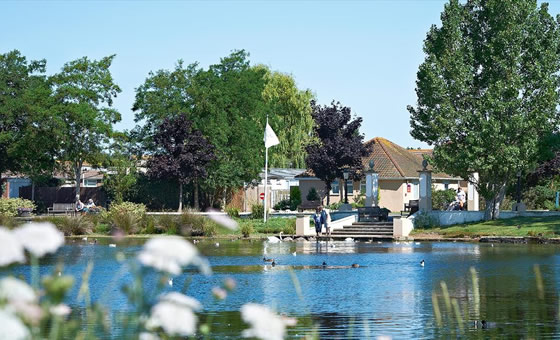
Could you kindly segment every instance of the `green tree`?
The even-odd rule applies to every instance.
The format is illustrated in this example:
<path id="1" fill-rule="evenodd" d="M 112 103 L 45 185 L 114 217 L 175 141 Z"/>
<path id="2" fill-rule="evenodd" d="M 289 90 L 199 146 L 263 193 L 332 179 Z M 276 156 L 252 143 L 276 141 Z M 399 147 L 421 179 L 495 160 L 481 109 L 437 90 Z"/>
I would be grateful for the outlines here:
<path id="1" fill-rule="evenodd" d="M 294 168 L 305 168 L 305 162 L 306 152 L 305 147 L 311 140 L 313 124 L 310 101 L 314 98 L 310 90 L 301 90 L 297 88 L 294 78 L 288 74 L 269 70 L 266 66 L 259 65 L 255 67 L 265 70 L 265 80 L 266 84 L 263 91 L 263 96 L 266 107 L 266 111 L 269 115 L 270 123 L 273 127 L 280 141 L 280 144 L 269 150 L 269 166 L 273 167 Z"/>
<path id="2" fill-rule="evenodd" d="M 52 175 L 58 148 L 56 134 L 57 130 L 56 125 L 57 121 L 55 117 L 51 117 L 50 109 L 52 105 L 51 99 L 51 88 L 44 73 L 46 68 L 46 60 L 29 61 L 16 50 L 0 55 L 0 174 L 8 170 L 14 172 L 27 175 L 36 180 L 46 175 Z"/>
<path id="3" fill-rule="evenodd" d="M 97 60 L 91 60 L 85 57 L 66 63 L 60 72 L 52 77 L 54 88 L 54 110 L 63 123 L 61 134 L 63 138 L 60 146 L 62 151 L 61 159 L 69 164 L 76 180 L 76 198 L 79 198 L 82 166 L 85 161 L 95 164 L 99 162 L 101 154 L 108 142 L 113 132 L 112 125 L 120 121 L 121 116 L 112 106 L 113 100 L 121 90 L 114 82 L 109 69 L 115 56 L 113 55 Z"/>
<path id="4" fill-rule="evenodd" d="M 219 64 L 212 65 L 206 70 L 200 69 L 196 63 L 185 67 L 180 60 L 173 71 L 161 70 L 150 74 L 144 83 L 137 89 L 136 100 L 133 108 L 136 122 L 144 122 L 143 126 L 137 127 L 133 133 L 145 141 L 143 145 L 148 153 L 152 153 L 154 149 L 153 139 L 155 128 L 161 124 L 165 118 L 185 114 L 193 124 L 193 128 L 201 132 L 215 148 L 216 159 L 208 166 L 208 175 L 203 179 L 198 179 L 194 182 L 195 194 L 199 184 L 203 187 L 206 201 L 212 206 L 217 197 L 225 198 L 228 190 L 242 186 L 244 182 L 250 182 L 257 177 L 264 163 L 264 149 L 262 142 L 265 121 L 263 93 L 265 82 L 265 70 L 250 67 L 247 53 L 243 51 L 236 51 L 221 60 Z"/>
<path id="5" fill-rule="evenodd" d="M 103 166 L 108 169 L 108 173 L 104 175 L 103 186 L 109 199 L 113 200 L 116 205 L 126 200 L 135 195 L 135 188 L 138 181 L 138 173 L 136 165 L 136 158 L 131 154 L 129 145 L 130 139 L 126 133 L 113 133 L 113 141 L 109 149 L 110 151 L 103 163 Z"/>
<path id="6" fill-rule="evenodd" d="M 417 105 L 407 107 L 411 115 L 412 137 L 434 146 L 434 152 L 430 162 L 437 168 L 450 174 L 469 179 L 477 188 L 486 201 L 486 218 L 498 217 L 500 203 L 504 196 L 507 183 L 513 179 L 518 171 L 526 171 L 532 167 L 538 156 L 539 139 L 557 130 L 559 119 L 558 111 L 559 95 L 560 38 L 558 23 L 548 12 L 547 4 L 537 5 L 536 1 L 524 0 L 515 2 L 495 0 L 471 0 L 461 3 L 457 0 L 451 0 L 445 7 L 441 16 L 442 26 L 431 26 L 424 44 L 425 60 L 420 66 L 417 76 Z M 475 181 L 471 172 L 478 172 L 481 180 Z"/>

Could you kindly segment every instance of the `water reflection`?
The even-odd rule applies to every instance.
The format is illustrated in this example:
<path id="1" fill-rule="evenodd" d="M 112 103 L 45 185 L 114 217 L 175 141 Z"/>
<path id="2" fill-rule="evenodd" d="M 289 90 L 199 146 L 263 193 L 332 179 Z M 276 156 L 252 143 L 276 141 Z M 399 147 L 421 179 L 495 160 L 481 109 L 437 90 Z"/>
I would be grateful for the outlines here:
<path id="1" fill-rule="evenodd" d="M 299 337 L 316 329 L 322 338 L 359 339 L 384 335 L 400 338 L 498 337 L 523 338 L 560 337 L 557 321 L 559 316 L 560 248 L 554 245 L 498 245 L 471 243 L 373 243 L 344 241 L 326 242 L 285 242 L 273 244 L 228 239 L 216 247 L 214 241 L 202 242 L 196 245 L 210 260 L 215 275 L 209 277 L 201 276 L 192 269 L 174 279 L 174 285 L 167 290 L 178 290 L 186 284 L 189 293 L 204 304 L 204 317 L 211 315 L 218 338 L 237 338 L 243 326 L 237 310 L 246 302 L 264 303 L 281 312 L 301 317 L 299 325 L 290 330 L 290 337 Z M 76 298 L 82 275 L 89 260 L 94 263 L 91 285 L 92 300 L 110 304 L 113 316 L 126 312 L 129 307 L 120 287 L 131 281 L 129 262 L 116 262 L 117 253 L 131 262 L 145 240 L 128 239 L 110 248 L 111 239 L 100 239 L 96 244 L 81 240 L 72 240 L 57 253 L 42 260 L 41 275 L 50 274 L 59 262 L 65 262 L 64 272 L 75 276 L 77 281 L 67 302 L 75 307 L 83 306 Z M 451 313 L 443 302 L 440 281 L 445 281 L 451 298 L 456 299 L 465 324 L 461 334 Z M 224 302 L 212 298 L 211 289 L 229 277 L 236 279 L 237 288 Z M 432 303 L 432 291 L 436 292 L 443 317 L 443 328 L 436 327 Z M 538 264 L 542 274 L 544 299 L 539 297 L 533 264 Z M 479 304 L 475 304 L 476 296 L 470 271 L 474 267 L 478 278 Z M 29 278 L 29 266 L 23 265 L 14 268 L 17 274 Z M 146 288 L 157 285 L 157 276 L 152 272 L 146 278 Z M 486 320 L 491 327 L 483 329 L 473 327 L 476 320 Z M 263 261 L 263 255 L 276 260 L 277 266 Z M 352 263 L 360 264 L 360 268 L 351 268 Z M 419 264 L 422 259 L 427 263 L 423 268 Z M 301 296 L 297 293 L 296 286 L 301 287 Z"/>

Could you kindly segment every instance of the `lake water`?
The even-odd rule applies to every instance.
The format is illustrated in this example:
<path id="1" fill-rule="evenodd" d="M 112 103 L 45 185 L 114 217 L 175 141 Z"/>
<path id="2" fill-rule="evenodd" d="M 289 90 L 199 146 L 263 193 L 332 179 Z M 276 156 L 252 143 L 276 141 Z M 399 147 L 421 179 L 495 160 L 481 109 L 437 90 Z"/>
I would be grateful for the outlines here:
<path id="1" fill-rule="evenodd" d="M 204 306 L 203 319 L 212 322 L 213 338 L 238 338 L 243 327 L 238 311 L 244 303 L 253 302 L 269 305 L 279 312 L 298 317 L 298 326 L 289 329 L 289 338 L 299 338 L 314 331 L 323 339 L 365 339 L 385 335 L 394 339 L 467 337 L 476 338 L 560 338 L 559 319 L 560 245 L 518 245 L 467 243 L 395 243 L 335 242 L 329 243 L 303 242 L 283 242 L 275 245 L 261 242 L 220 240 L 218 248 L 213 241 L 204 241 L 196 245 L 210 261 L 214 274 L 207 277 L 192 270 L 174 279 L 174 285 L 167 290 L 180 290 L 184 282 L 188 283 L 187 294 L 198 299 Z M 128 240 L 112 249 L 102 240 L 97 244 L 89 244 L 81 240 L 69 240 L 55 255 L 42 260 L 41 275 L 52 273 L 56 264 L 63 258 L 65 264 L 64 273 L 72 274 L 78 279 L 67 302 L 74 307 L 84 306 L 76 300 L 81 275 L 89 261 L 93 261 L 94 267 L 90 283 L 92 300 L 108 305 L 115 314 L 129 309 L 126 297 L 121 291 L 122 285 L 130 283 L 132 278 L 126 261 L 121 263 L 114 259 L 119 252 L 131 261 L 142 246 L 139 240 Z M 212 297 L 211 289 L 222 284 L 226 278 L 233 278 L 238 286 L 223 302 Z M 443 280 L 446 284 L 451 298 L 456 300 L 464 325 L 460 328 L 453 307 L 448 311 L 444 301 L 441 286 Z M 438 327 L 432 303 L 432 292 L 436 292 L 442 319 Z M 470 267 L 476 270 L 480 295 L 477 305 Z M 534 267 L 537 263 L 542 274 L 543 290 L 539 291 Z M 16 274 L 29 278 L 29 265 L 15 267 Z M 146 290 L 156 285 L 158 279 L 153 275 L 146 277 Z M 474 321 L 485 319 L 488 323 L 488 329 L 474 328 Z M 263 260 L 263 254 L 277 260 L 275 268 Z M 353 263 L 359 264 L 360 268 L 350 268 Z M 420 260 L 425 260 L 425 267 L 420 266 Z"/>

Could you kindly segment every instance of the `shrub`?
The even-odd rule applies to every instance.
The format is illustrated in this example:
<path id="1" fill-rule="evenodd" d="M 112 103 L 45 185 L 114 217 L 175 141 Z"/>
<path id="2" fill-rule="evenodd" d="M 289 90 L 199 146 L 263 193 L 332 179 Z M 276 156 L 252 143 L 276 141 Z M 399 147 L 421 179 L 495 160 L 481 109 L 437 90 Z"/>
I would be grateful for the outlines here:
<path id="1" fill-rule="evenodd" d="M 179 225 L 181 234 L 189 236 L 213 236 L 217 234 L 218 227 L 213 221 L 203 216 L 187 212 L 182 214 L 179 221 Z"/>
<path id="2" fill-rule="evenodd" d="M 291 208 L 291 200 L 289 199 L 285 199 L 276 203 L 273 208 L 275 209 L 273 210 L 285 210 L 289 209 L 294 210 L 296 210 Z M 298 204 L 299 206 L 299 203 Z M 296 207 L 297 209 L 297 206 Z"/>
<path id="3" fill-rule="evenodd" d="M 231 217 L 239 217 L 239 209 L 235 207 L 233 207 L 229 206 L 231 207 L 226 207 L 225 212 Z"/>
<path id="4" fill-rule="evenodd" d="M 3 226 L 8 228 L 11 229 L 15 228 L 19 223 L 18 222 L 14 217 L 0 214 L 0 226 Z"/>
<path id="5" fill-rule="evenodd" d="M 179 217 L 172 215 L 159 215 L 154 223 L 154 227 L 155 231 L 159 233 L 175 234 L 179 231 L 178 225 L 179 227 Z"/>
<path id="6" fill-rule="evenodd" d="M 310 201 L 316 201 L 320 200 L 320 198 L 315 187 L 312 187 L 309 191 L 306 197 L 307 200 Z"/>
<path id="7" fill-rule="evenodd" d="M 439 221 L 434 217 L 427 213 L 417 213 L 414 219 L 414 228 L 427 228 L 438 227 L 439 225 Z"/>
<path id="8" fill-rule="evenodd" d="M 0 201 L 0 215 L 11 217 L 14 217 L 18 215 L 18 208 L 28 208 L 35 209 L 35 204 L 31 201 L 26 199 L 18 198 L 11 198 L 7 199 L 3 198 Z"/>
<path id="9" fill-rule="evenodd" d="M 79 215 L 75 216 L 68 216 L 47 218 L 46 220 L 56 225 L 58 229 L 62 231 L 66 236 L 91 234 L 95 227 L 91 220 L 84 216 Z"/>
<path id="10" fill-rule="evenodd" d="M 243 237 L 247 238 L 251 235 L 250 234 L 254 232 L 253 224 L 251 223 L 244 223 L 243 225 L 242 223 L 240 230 Z"/>
<path id="11" fill-rule="evenodd" d="M 528 209 L 532 209 L 536 210 L 541 209 L 549 209 L 554 208 L 555 200 L 555 191 L 548 186 L 542 185 L 538 185 L 531 188 L 524 192 L 523 197 L 523 201 L 526 205 Z"/>
<path id="12" fill-rule="evenodd" d="M 456 191 L 452 189 L 447 189 L 449 190 L 437 190 L 433 192 L 432 197 L 432 204 L 433 210 L 447 210 L 448 207 L 451 202 L 455 201 L 456 193 Z"/>
<path id="13" fill-rule="evenodd" d="M 127 233 L 138 233 L 141 229 L 141 223 L 145 215 L 146 211 L 146 207 L 142 204 L 138 204 L 130 202 L 124 202 L 112 205 L 108 214 L 108 218 L 112 226 L 121 230 Z"/>
<path id="14" fill-rule="evenodd" d="M 331 210 L 338 210 L 343 203 L 342 201 L 338 201 L 340 202 L 336 202 L 331 204 L 326 207 L 327 208 Z"/>
<path id="15" fill-rule="evenodd" d="M 261 204 L 253 204 L 251 208 L 252 215 L 250 216 L 254 219 L 260 219 L 264 218 L 264 206 Z"/>
<path id="16" fill-rule="evenodd" d="M 145 215 L 142 221 L 142 225 L 144 226 L 144 230 L 142 232 L 146 234 L 156 234 L 155 219 L 153 216 Z"/>
<path id="17" fill-rule="evenodd" d="M 297 206 L 301 204 L 302 201 L 300 188 L 297 186 L 293 186 L 291 187 L 290 188 L 290 194 L 289 205 L 290 210 L 297 210 Z"/>
<path id="18" fill-rule="evenodd" d="M 146 212 L 146 206 L 143 204 L 134 203 L 130 202 L 121 202 L 123 203 L 115 204 L 111 205 L 109 213 L 111 215 L 117 214 L 121 214 L 125 213 L 134 215 L 139 218 L 143 218 Z"/>
<path id="19" fill-rule="evenodd" d="M 282 231 L 283 231 L 284 234 L 293 235 L 295 234 L 296 230 L 296 220 L 294 219 L 286 219 L 286 224 Z"/>

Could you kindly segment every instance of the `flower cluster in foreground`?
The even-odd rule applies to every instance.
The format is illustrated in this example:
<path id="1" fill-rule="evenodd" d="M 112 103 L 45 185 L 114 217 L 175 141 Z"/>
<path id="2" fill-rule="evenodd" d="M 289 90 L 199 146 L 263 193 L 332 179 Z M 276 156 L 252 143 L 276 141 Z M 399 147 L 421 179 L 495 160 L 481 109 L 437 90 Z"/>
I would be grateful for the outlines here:
<path id="1" fill-rule="evenodd" d="M 26 262 L 26 251 L 31 259 L 31 285 L 19 279 L 12 277 L 0 277 L 0 339 L 61 338 L 88 338 L 90 325 L 81 324 L 80 318 L 73 318 L 70 307 L 63 303 L 75 279 L 70 276 L 61 276 L 59 271 L 51 276 L 45 276 L 39 280 L 39 259 L 47 254 L 56 252 L 58 248 L 64 244 L 64 235 L 49 223 L 29 223 L 12 230 L 0 226 L 0 267 Z M 140 324 L 142 329 L 136 329 L 139 339 L 150 340 L 171 337 L 186 337 L 211 334 L 210 324 L 197 325 L 198 317 L 196 313 L 203 308 L 198 300 L 178 292 L 162 293 L 154 304 L 148 296 L 163 292 L 162 286 L 157 287 L 161 291 L 149 292 L 145 291 L 142 284 L 133 285 L 128 288 L 130 303 L 136 304 L 139 313 L 133 314 L 130 324 Z M 169 275 L 180 275 L 184 267 L 194 265 L 204 274 L 211 274 L 209 263 L 199 252 L 197 248 L 185 239 L 177 236 L 160 236 L 148 240 L 135 259 L 144 266 L 157 270 L 162 279 Z M 295 325 L 297 320 L 278 315 L 266 306 L 249 303 L 241 307 L 241 317 L 251 328 L 244 330 L 242 336 L 270 340 L 285 339 L 286 327 Z M 230 278 L 224 281 L 222 287 L 214 287 L 211 292 L 217 300 L 224 300 L 237 284 Z M 143 271 L 137 271 L 138 282 L 142 281 Z M 101 324 L 103 316 L 99 314 L 101 318 L 90 322 Z M 83 276 L 87 286 L 88 269 Z M 91 316 L 95 314 L 90 307 L 86 307 Z M 38 281 L 43 282 L 40 289 Z"/>

